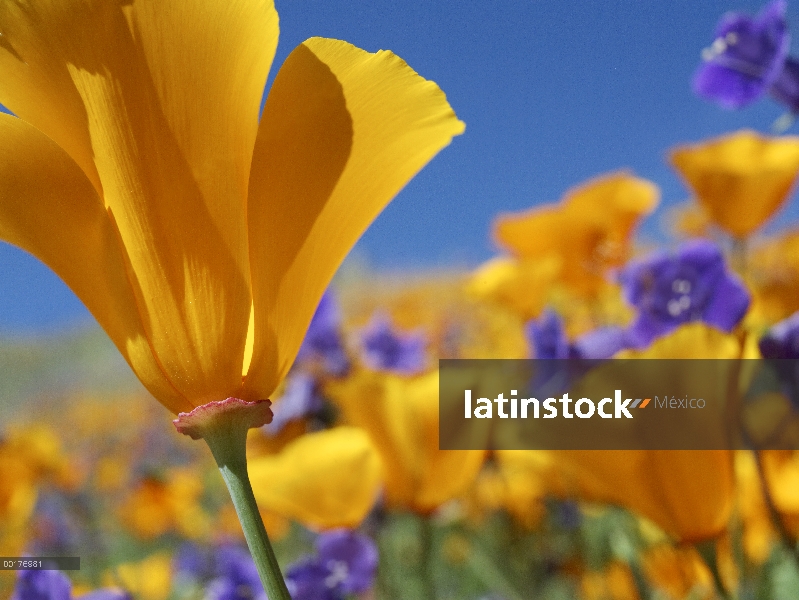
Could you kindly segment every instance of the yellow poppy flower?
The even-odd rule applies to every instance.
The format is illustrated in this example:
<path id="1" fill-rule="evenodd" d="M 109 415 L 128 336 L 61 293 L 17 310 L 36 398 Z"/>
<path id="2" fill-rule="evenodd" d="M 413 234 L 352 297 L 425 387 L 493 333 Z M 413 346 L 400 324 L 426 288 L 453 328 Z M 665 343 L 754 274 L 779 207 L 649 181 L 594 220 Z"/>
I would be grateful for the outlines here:
<path id="1" fill-rule="evenodd" d="M 671 234 L 678 238 L 690 239 L 699 237 L 710 238 L 714 237 L 713 223 L 707 211 L 701 204 L 688 200 L 670 209 L 667 214 L 667 221 Z"/>
<path id="2" fill-rule="evenodd" d="M 643 555 L 642 559 L 644 571 L 652 586 L 668 598 L 694 598 L 706 600 L 711 600 L 717 597 L 711 572 L 697 551 L 691 546 L 681 546 L 675 547 L 669 544 L 660 544 L 647 550 Z"/>
<path id="3" fill-rule="evenodd" d="M 629 566 L 619 561 L 613 561 L 601 571 L 588 571 L 583 574 L 580 581 L 581 595 L 582 600 L 640 600 L 633 574 Z"/>
<path id="4" fill-rule="evenodd" d="M 775 508 L 778 512 L 783 526 L 794 539 L 799 538 L 799 498 L 796 493 L 799 488 L 799 452 L 788 450 L 767 450 L 760 453 L 763 466 L 763 470 L 768 486 L 768 490 Z"/>
<path id="5" fill-rule="evenodd" d="M 503 508 L 522 526 L 528 529 L 533 529 L 538 526 L 546 511 L 544 501 L 548 493 L 542 474 L 546 469 L 549 459 L 546 452 L 531 450 L 495 450 L 493 456 L 494 462 L 482 470 L 470 494 L 465 500 L 474 505 L 474 513 L 487 512 Z"/>
<path id="6" fill-rule="evenodd" d="M 563 450 L 551 452 L 552 468 L 549 490 L 560 497 L 575 497 L 586 500 L 620 505 L 648 518 L 670 535 L 682 541 L 695 542 L 716 537 L 726 529 L 734 504 L 733 454 L 729 451 L 614 450 L 592 451 Z"/>
<path id="7" fill-rule="evenodd" d="M 654 210 L 658 203 L 659 191 L 653 183 L 624 172 L 618 172 L 596 178 L 567 192 L 559 204 L 549 205 L 516 214 L 501 215 L 494 223 L 494 237 L 498 244 L 520 257 L 539 260 L 552 255 L 559 257 L 562 261 L 560 276 L 562 283 L 578 292 L 593 294 L 603 286 L 608 269 L 623 265 L 629 255 L 631 235 L 639 220 Z"/>
<path id="8" fill-rule="evenodd" d="M 426 514 L 460 494 L 475 480 L 485 457 L 484 450 L 440 450 L 438 437 L 439 423 L 439 381 L 438 370 L 415 378 L 406 378 L 398 375 L 375 373 L 357 373 L 341 384 L 330 384 L 328 390 L 336 403 L 341 407 L 346 421 L 365 430 L 380 454 L 384 467 L 386 501 L 389 506 L 405 508 Z"/>
<path id="9" fill-rule="evenodd" d="M 152 539 L 172 531 L 177 531 L 191 539 L 207 539 L 210 534 L 210 520 L 200 504 L 203 487 L 201 480 L 191 468 L 173 468 L 163 478 L 147 477 L 131 492 L 120 507 L 120 518 L 127 528 L 143 539 Z"/>
<path id="10" fill-rule="evenodd" d="M 391 52 L 368 53 L 339 40 L 309 38 L 291 53 L 275 78 L 259 123 L 259 105 L 278 40 L 278 18 L 271 0 L 132 0 L 22 0 L 0 5 L 0 102 L 18 116 L 0 115 L 0 238 L 35 255 L 61 276 L 94 315 L 150 392 L 174 413 L 231 396 L 249 400 L 268 398 L 290 367 L 317 304 L 340 262 L 363 231 L 404 184 L 463 128 L 437 85 L 422 78 Z"/>
<path id="11" fill-rule="evenodd" d="M 695 145 L 677 148 L 671 154 L 671 162 L 694 193 L 698 202 L 704 207 L 713 221 L 732 235 L 738 238 L 748 236 L 774 214 L 787 199 L 799 171 L 799 137 L 787 136 L 776 138 L 762 136 L 752 131 L 744 130 Z"/>
<path id="12" fill-rule="evenodd" d="M 557 280 L 561 272 L 562 260 L 555 255 L 536 260 L 519 260 L 508 257 L 496 257 L 483 264 L 473 273 L 466 286 L 466 293 L 475 297 L 491 301 L 509 308 L 526 320 L 538 318 L 549 300 L 551 287 Z"/>
<path id="13" fill-rule="evenodd" d="M 151 555 L 139 562 L 131 562 L 118 565 L 113 572 L 104 573 L 103 582 L 106 587 L 114 587 L 119 584 L 123 585 L 125 590 L 141 600 L 166 600 L 172 587 L 172 559 L 168 553 L 160 552 Z"/>
<path id="14" fill-rule="evenodd" d="M 560 497 L 573 497 L 623 506 L 647 518 L 676 539 L 692 542 L 713 538 L 724 532 L 732 513 L 735 497 L 734 453 L 729 450 L 611 450 L 603 451 L 564 450 L 548 452 L 549 464 L 541 462 L 541 470 L 549 475 L 548 489 Z M 667 359 L 687 358 L 702 359 L 731 359 L 750 356 L 748 346 L 736 338 L 700 323 L 691 323 L 658 340 L 645 350 L 620 352 L 614 358 Z M 666 383 L 677 381 L 683 375 L 673 368 L 664 368 L 660 379 L 647 378 L 646 385 L 653 389 L 662 389 Z M 706 423 L 708 436 L 717 435 L 718 415 Z M 723 386 L 729 385 L 729 373 L 712 373 Z M 628 385 L 618 373 L 614 376 L 618 386 L 627 389 Z M 609 376 L 598 368 L 590 377 Z M 629 385 L 634 387 L 637 382 L 631 377 Z"/>
<path id="15" fill-rule="evenodd" d="M 764 328 L 788 317 L 799 309 L 799 231 L 792 229 L 772 238 L 767 239 L 752 248 L 749 262 L 753 266 L 746 274 L 747 285 L 752 291 L 753 300 L 748 321 L 752 327 Z"/>
<path id="16" fill-rule="evenodd" d="M 381 486 L 382 466 L 379 455 L 365 432 L 359 428 L 342 426 L 329 430 L 303 435 L 287 445 L 280 453 L 250 459 L 248 470 L 254 493 L 260 507 L 275 514 L 294 519 L 308 526 L 320 529 L 358 526 L 374 505 Z"/>
<path id="17" fill-rule="evenodd" d="M 742 527 L 742 544 L 748 558 L 758 565 L 763 564 L 768 558 L 777 540 L 777 533 L 771 519 L 763 491 L 762 480 L 759 474 L 754 452 L 741 450 L 736 453 L 735 462 L 737 489 L 738 510 Z"/>

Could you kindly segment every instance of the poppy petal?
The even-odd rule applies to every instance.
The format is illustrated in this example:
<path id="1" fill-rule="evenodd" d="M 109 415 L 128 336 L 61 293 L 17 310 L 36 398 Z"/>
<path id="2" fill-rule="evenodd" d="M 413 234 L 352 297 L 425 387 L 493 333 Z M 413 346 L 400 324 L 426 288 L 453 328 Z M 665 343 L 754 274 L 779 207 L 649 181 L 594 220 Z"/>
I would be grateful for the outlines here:
<path id="1" fill-rule="evenodd" d="M 154 358 L 140 319 L 136 302 L 129 282 L 125 256 L 119 244 L 118 233 L 89 180 L 70 157 L 50 139 L 20 119 L 7 115 L 0 115 L 0 197 L 0 238 L 33 254 L 58 273 L 87 306 L 151 393 L 174 412 L 185 410 L 191 406 L 170 384 Z"/>
<path id="2" fill-rule="evenodd" d="M 342 260 L 370 223 L 416 172 L 464 129 L 437 86 L 419 76 L 395 55 L 384 50 L 373 55 L 341 41 L 313 37 L 294 50 L 279 72 L 268 97 L 261 122 L 252 165 L 248 204 L 255 326 L 254 354 L 245 385 L 251 394 L 266 397 L 290 368 L 319 300 Z"/>
<path id="3" fill-rule="evenodd" d="M 239 387 L 251 303 L 247 244 L 246 191 L 262 90 L 277 42 L 277 17 L 271 0 L 238 0 L 203 3 L 202 9 L 189 0 L 139 0 L 132 2 L 47 0 L 5 3 L 1 12 L 0 80 L 6 81 L 0 101 L 60 144 L 86 172 L 115 221 L 128 256 L 134 292 L 147 336 L 172 384 L 195 405 L 223 398 Z"/>

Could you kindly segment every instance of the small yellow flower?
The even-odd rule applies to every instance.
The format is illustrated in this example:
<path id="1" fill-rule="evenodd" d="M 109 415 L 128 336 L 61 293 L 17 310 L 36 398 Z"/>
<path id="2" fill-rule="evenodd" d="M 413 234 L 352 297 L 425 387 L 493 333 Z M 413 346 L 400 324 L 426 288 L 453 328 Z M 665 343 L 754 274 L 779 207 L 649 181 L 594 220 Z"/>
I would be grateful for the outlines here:
<path id="1" fill-rule="evenodd" d="M 365 429 L 380 455 L 384 468 L 386 500 L 389 506 L 411 509 L 426 514 L 460 494 L 474 481 L 485 458 L 485 450 L 456 451 L 438 449 L 439 410 L 438 403 L 439 382 L 438 371 L 414 378 L 407 378 L 397 375 L 374 373 L 357 373 L 342 384 L 331 384 L 329 390 L 334 400 L 342 409 L 346 422 Z"/>
<path id="2" fill-rule="evenodd" d="M 768 485 L 768 489 L 776 509 L 780 513 L 780 517 L 785 528 L 796 539 L 799 535 L 799 498 L 796 493 L 799 488 L 799 452 L 784 450 L 769 450 L 760 452 L 764 474 Z"/>
<path id="3" fill-rule="evenodd" d="M 54 270 L 81 298 L 150 392 L 174 413 L 231 396 L 249 400 L 267 398 L 290 368 L 319 299 L 341 261 L 372 220 L 417 171 L 464 129 L 436 84 L 423 79 L 391 52 L 368 53 L 339 40 L 311 38 L 293 50 L 275 78 L 259 123 L 259 105 L 278 40 L 278 17 L 271 0 L 93 0 L 22 0 L 0 4 L 0 102 L 18 116 L 0 115 L 0 238 L 34 254 Z"/>
<path id="4" fill-rule="evenodd" d="M 366 433 L 358 428 L 342 426 L 329 430 L 303 435 L 287 445 L 280 453 L 250 459 L 248 470 L 254 493 L 260 507 L 265 510 L 298 521 L 307 526 L 319 529 L 358 526 L 372 508 L 380 490 L 382 478 L 382 466 L 379 455 Z"/>
<path id="5" fill-rule="evenodd" d="M 639 600 L 640 597 L 637 590 L 633 574 L 629 566 L 618 561 L 613 561 L 602 571 L 589 571 L 582 576 L 581 582 L 582 600 Z"/>
<path id="6" fill-rule="evenodd" d="M 747 283 L 752 291 L 753 299 L 749 320 L 753 327 L 766 327 L 788 317 L 799 309 L 799 231 L 792 229 L 772 238 L 767 239 L 752 248 L 750 255 L 749 263 L 752 267 L 747 273 Z"/>
<path id="7" fill-rule="evenodd" d="M 172 557 L 166 553 L 156 553 L 139 562 L 124 563 L 118 566 L 115 574 L 107 573 L 104 578 L 105 585 L 110 587 L 121 583 L 125 590 L 142 600 L 165 600 L 169 596 L 172 584 Z"/>
<path id="8" fill-rule="evenodd" d="M 694 542 L 716 537 L 726 529 L 734 504 L 733 454 L 728 451 L 647 451 L 632 450 L 620 451 L 587 451 L 565 450 L 551 452 L 550 480 L 547 484 L 550 492 L 560 497 L 574 497 L 585 500 L 619 505 L 651 520 L 671 536 L 682 541 Z"/>
<path id="9" fill-rule="evenodd" d="M 686 450 L 630 450 L 626 451 L 552 451 L 549 469 L 552 477 L 548 488 L 560 496 L 575 496 L 582 499 L 620 505 L 646 517 L 676 539 L 693 542 L 714 538 L 725 531 L 733 509 L 735 496 L 734 452 L 727 450 L 690 451 Z M 615 359 L 734 359 L 751 356 L 752 350 L 735 336 L 726 334 L 700 323 L 690 323 L 655 341 L 649 348 L 639 351 L 630 350 L 617 353 Z M 586 378 L 614 377 L 615 385 L 624 389 L 643 385 L 656 390 L 681 381 L 684 371 L 678 373 L 676 366 L 666 366 L 643 382 L 634 379 L 624 380 L 624 374 L 613 370 L 615 362 L 592 372 Z M 722 391 L 728 389 L 731 372 L 718 370 L 707 374 L 707 382 L 716 381 Z M 726 429 L 719 429 L 718 416 L 708 417 L 707 434 L 725 440 Z M 684 379 L 684 389 L 691 389 L 690 379 Z M 679 425 L 664 422 L 663 426 L 675 427 Z M 733 365 L 733 360 L 723 363 Z"/>
<path id="10" fill-rule="evenodd" d="M 698 202 L 704 207 L 713 221 L 734 237 L 746 237 L 757 229 L 780 208 L 787 199 L 799 171 L 799 137 L 787 136 L 776 138 L 762 136 L 752 131 L 744 130 L 695 145 L 677 148 L 671 154 L 671 162 L 694 193 Z"/>
<path id="11" fill-rule="evenodd" d="M 652 586 L 666 594 L 667 598 L 695 598 L 705 600 L 711 600 L 717 597 L 712 576 L 708 568 L 696 550 L 689 546 L 676 547 L 666 544 L 660 544 L 646 551 L 643 556 L 644 571 Z"/>
<path id="12" fill-rule="evenodd" d="M 183 468 L 174 468 L 165 473 L 163 478 L 145 477 L 121 506 L 120 513 L 123 523 L 138 536 L 145 539 L 151 539 L 175 530 L 190 539 L 207 539 L 210 535 L 210 518 L 199 504 L 203 490 L 202 482 L 195 469 Z"/>
<path id="13" fill-rule="evenodd" d="M 545 256 L 541 260 L 527 259 L 516 259 L 508 257 L 497 257 L 481 265 L 472 275 L 466 287 L 466 292 L 475 297 L 491 301 L 509 308 L 513 310 L 526 320 L 537 318 L 545 307 L 549 299 L 552 285 L 558 280 L 563 262 L 559 256 Z"/>
<path id="14" fill-rule="evenodd" d="M 610 268 L 621 266 L 628 259 L 632 233 L 641 218 L 653 211 L 658 204 L 659 192 L 654 184 L 625 172 L 618 172 L 596 178 L 567 192 L 559 204 L 549 205 L 516 214 L 500 215 L 494 224 L 494 236 L 498 244 L 519 257 L 541 261 L 552 255 L 561 259 L 560 281 L 573 290 L 588 295 L 593 294 L 604 285 L 607 272 Z"/>
<path id="15" fill-rule="evenodd" d="M 689 200 L 682 203 L 670 209 L 667 214 L 667 220 L 670 231 L 675 237 L 688 239 L 700 237 L 709 238 L 713 237 L 712 221 L 706 209 L 701 205 Z"/>
<path id="16" fill-rule="evenodd" d="M 743 530 L 742 535 L 743 548 L 748 558 L 756 564 L 763 564 L 768 558 L 777 540 L 777 533 L 768 510 L 758 469 L 755 455 L 750 451 L 742 451 L 736 453 L 735 464 L 737 487 L 738 511 Z"/>

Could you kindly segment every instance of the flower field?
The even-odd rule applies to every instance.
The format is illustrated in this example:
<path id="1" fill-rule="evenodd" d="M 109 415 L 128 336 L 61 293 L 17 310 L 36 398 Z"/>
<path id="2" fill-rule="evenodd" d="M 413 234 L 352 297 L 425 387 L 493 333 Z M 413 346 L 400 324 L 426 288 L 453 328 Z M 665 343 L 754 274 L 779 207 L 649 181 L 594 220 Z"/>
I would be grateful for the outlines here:
<path id="1" fill-rule="evenodd" d="M 693 79 L 693 93 L 726 109 L 740 109 L 769 96 L 788 110 L 767 135 L 746 129 L 663 149 L 688 198 L 682 205 L 661 206 L 661 184 L 624 168 L 598 174 L 522 211 L 497 213 L 484 230 L 496 253 L 480 266 L 389 273 L 343 262 L 358 238 L 412 177 L 465 130 L 442 90 L 390 51 L 367 52 L 339 39 L 311 37 L 291 51 L 263 96 L 278 41 L 278 15 L 270 0 L 193 3 L 189 0 L 55 0 L 35 3 L 19 0 L 0 9 L 0 178 L 0 239 L 36 256 L 62 278 L 98 322 L 57 337 L 0 340 L 0 597 L 15 600 L 315 600 L 795 600 L 799 593 L 799 225 L 776 215 L 791 203 L 799 172 L 799 137 L 787 134 L 799 110 L 799 63 L 791 56 L 785 2 L 774 0 L 755 15 L 733 12 L 723 17 Z M 664 449 L 644 435 L 633 449 L 554 448 L 508 449 L 498 436 L 470 449 L 442 449 L 441 359 L 535 359 L 539 364 L 683 359 L 778 365 L 760 380 L 741 366 L 723 380 L 735 411 L 702 421 L 701 437 L 733 432 L 734 442 L 697 449 Z M 31 568 L 42 557 L 74 557 L 81 568 Z M 698 407 L 687 391 L 667 406 Z M 615 418 L 628 413 L 617 389 Z M 574 380 L 554 382 L 559 396 Z M 567 372 L 576 381 L 594 371 Z"/>

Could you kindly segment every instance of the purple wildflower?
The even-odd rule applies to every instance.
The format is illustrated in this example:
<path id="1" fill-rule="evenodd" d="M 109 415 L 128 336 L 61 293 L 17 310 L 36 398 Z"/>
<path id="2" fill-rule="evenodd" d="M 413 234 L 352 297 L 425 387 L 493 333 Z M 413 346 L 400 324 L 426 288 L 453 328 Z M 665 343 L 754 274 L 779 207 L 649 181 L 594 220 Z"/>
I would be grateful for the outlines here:
<path id="1" fill-rule="evenodd" d="M 628 342 L 631 347 L 640 348 L 646 347 L 656 338 L 668 333 L 684 323 L 700 320 L 726 332 L 731 332 L 748 310 L 750 299 L 747 290 L 740 281 L 726 270 L 722 253 L 716 245 L 706 241 L 695 241 L 684 244 L 675 254 L 659 252 L 645 259 L 630 264 L 620 275 L 627 299 L 639 311 L 636 319 L 626 332 Z"/>
<path id="2" fill-rule="evenodd" d="M 364 592 L 372 587 L 378 563 L 378 554 L 375 544 L 370 538 L 351 531 L 342 529 L 321 534 L 317 539 L 316 545 L 317 555 L 303 560 L 289 568 L 287 572 L 287 584 L 294 600 L 342 600 L 346 595 Z"/>
<path id="3" fill-rule="evenodd" d="M 547 311 L 539 320 L 527 322 L 526 331 L 528 340 L 533 348 L 536 360 L 535 367 L 529 390 L 530 395 L 538 397 L 557 396 L 568 390 L 570 386 L 592 368 L 592 361 L 609 359 L 617 352 L 626 346 L 626 333 L 618 328 L 602 328 L 588 333 L 569 343 L 564 330 L 562 319 L 554 311 Z"/>
<path id="4" fill-rule="evenodd" d="M 315 558 L 308 558 L 292 565 L 286 573 L 286 583 L 293 600 L 342 600 L 343 596 L 335 586 L 329 586 L 326 581 L 330 575 L 329 571 Z"/>
<path id="5" fill-rule="evenodd" d="M 272 435 L 279 433 L 287 423 L 317 413 L 323 408 L 324 402 L 319 393 L 317 382 L 313 376 L 305 372 L 295 371 L 288 378 L 283 395 L 278 399 L 273 408 L 274 416 L 272 422 L 266 425 L 265 429 Z"/>
<path id="6" fill-rule="evenodd" d="M 774 99 L 788 108 L 791 114 L 799 114 L 799 62 L 791 57 L 788 57 L 785 61 L 783 69 L 780 75 L 771 87 L 769 91 L 771 95 Z"/>
<path id="7" fill-rule="evenodd" d="M 724 108 L 737 109 L 745 106 L 758 99 L 772 88 L 782 76 L 788 52 L 790 39 L 785 18 L 786 4 L 784 0 L 774 0 L 755 17 L 741 13 L 729 13 L 722 18 L 716 29 L 714 43 L 702 53 L 703 62 L 695 74 L 692 87 L 698 95 L 716 102 Z M 779 90 L 786 87 L 784 83 L 776 85 Z"/>
<path id="8" fill-rule="evenodd" d="M 121 590 L 109 589 L 99 589 L 77 597 L 75 600 L 133 600 L 131 595 Z"/>
<path id="9" fill-rule="evenodd" d="M 70 600 L 72 596 L 71 589 L 71 583 L 67 576 L 60 571 L 46 570 L 22 570 L 19 574 L 11 600 Z"/>
<path id="10" fill-rule="evenodd" d="M 216 554 L 217 568 L 217 577 L 209 584 L 207 599 L 212 600 L 267 600 L 266 594 L 261 583 L 256 567 L 249 552 L 237 546 L 221 546 Z"/>
<path id="11" fill-rule="evenodd" d="M 799 362 L 795 361 L 799 358 L 799 311 L 786 319 L 774 325 L 759 342 L 760 353 L 767 362 L 767 368 L 776 375 L 781 390 L 789 399 L 795 408 L 799 410 Z"/>
<path id="12" fill-rule="evenodd" d="M 609 359 L 618 352 L 629 346 L 627 332 L 623 329 L 619 327 L 604 327 L 589 332 L 583 335 L 574 342 L 571 351 L 573 355 L 582 359 L 593 360 Z"/>
<path id="13" fill-rule="evenodd" d="M 561 318 L 554 311 L 547 311 L 539 320 L 528 322 L 526 329 L 527 337 L 534 351 L 535 359 L 576 359 L 599 360 L 611 358 L 615 353 L 627 347 L 626 333 L 623 329 L 616 327 L 609 327 L 597 329 L 587 333 L 570 343 L 566 337 Z"/>
<path id="14" fill-rule="evenodd" d="M 71 581 L 64 573 L 54 570 L 21 570 L 10 600 L 73 600 Z M 130 600 L 130 595 L 120 590 L 114 589 L 101 589 L 79 596 L 74 600 Z"/>
<path id="15" fill-rule="evenodd" d="M 399 334 L 394 331 L 390 318 L 383 314 L 376 314 L 362 334 L 362 357 L 366 365 L 371 369 L 397 372 L 408 375 L 413 375 L 422 372 L 427 366 L 426 346 L 427 342 L 426 337 L 420 332 L 411 333 L 404 335 Z"/>
<path id="16" fill-rule="evenodd" d="M 763 358 L 770 359 L 795 359 L 799 358 L 799 311 L 786 319 L 774 325 L 759 342 L 759 347 Z"/>
<path id="17" fill-rule="evenodd" d="M 211 578 L 214 573 L 214 556 L 211 550 L 200 546 L 191 542 L 186 542 L 181 545 L 173 556 L 172 563 L 172 569 L 177 579 L 189 582 L 201 582 Z"/>
<path id="18" fill-rule="evenodd" d="M 526 333 L 536 359 L 565 359 L 570 357 L 570 346 L 565 334 L 561 318 L 554 311 L 546 311 L 539 319 L 528 322 L 526 326 Z"/>
<path id="19" fill-rule="evenodd" d="M 328 290 L 323 295 L 312 319 L 297 357 L 297 362 L 317 362 L 326 373 L 335 376 L 343 376 L 349 368 L 349 361 L 345 351 L 340 332 L 341 315 L 332 292 Z"/>
<path id="20" fill-rule="evenodd" d="M 378 553 L 375 544 L 369 537 L 344 529 L 340 529 L 321 534 L 317 539 L 316 546 L 320 561 L 329 571 L 332 579 L 338 580 L 342 592 L 349 594 L 364 592 L 372 587 L 378 563 Z"/>

